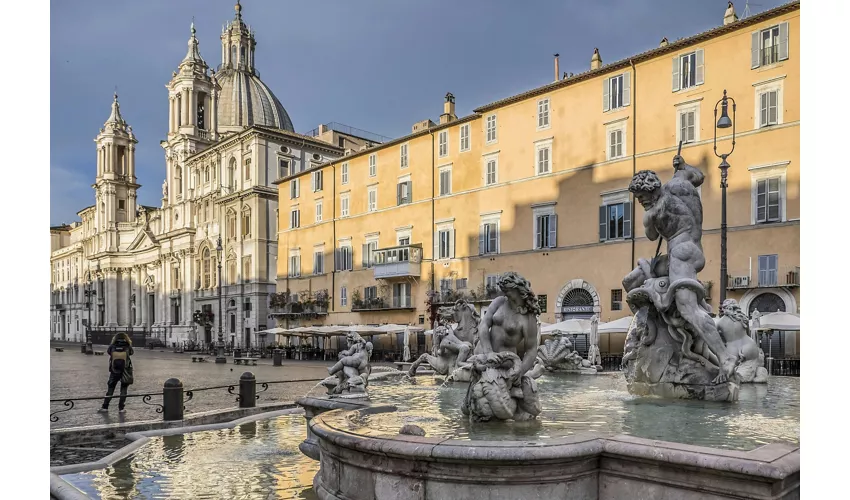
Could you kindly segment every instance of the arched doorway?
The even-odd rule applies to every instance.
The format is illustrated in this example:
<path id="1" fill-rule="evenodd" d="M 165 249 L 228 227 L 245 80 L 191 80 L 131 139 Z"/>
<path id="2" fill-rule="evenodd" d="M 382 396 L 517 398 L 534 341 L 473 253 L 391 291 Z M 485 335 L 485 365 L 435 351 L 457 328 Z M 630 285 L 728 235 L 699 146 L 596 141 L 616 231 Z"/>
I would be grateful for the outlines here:
<path id="1" fill-rule="evenodd" d="M 751 318 L 753 313 L 756 310 L 763 314 L 774 312 L 786 312 L 786 307 L 785 302 L 782 298 L 775 294 L 770 292 L 765 292 L 755 297 L 750 303 L 748 307 L 748 314 Z"/>
<path id="2" fill-rule="evenodd" d="M 573 279 L 562 288 L 558 296 L 556 304 L 556 320 L 561 321 L 569 319 L 590 319 L 593 315 L 601 313 L 599 298 L 598 294 L 593 286 L 589 283 L 582 279 Z"/>
<path id="3" fill-rule="evenodd" d="M 796 332 L 774 331 L 768 335 L 762 334 L 759 340 L 759 345 L 767 357 L 784 357 L 788 354 L 796 354 Z M 784 299 L 775 293 L 765 291 L 757 295 L 750 300 L 747 309 L 748 315 L 751 319 L 756 310 L 763 315 L 774 312 L 786 312 L 787 307 Z"/>

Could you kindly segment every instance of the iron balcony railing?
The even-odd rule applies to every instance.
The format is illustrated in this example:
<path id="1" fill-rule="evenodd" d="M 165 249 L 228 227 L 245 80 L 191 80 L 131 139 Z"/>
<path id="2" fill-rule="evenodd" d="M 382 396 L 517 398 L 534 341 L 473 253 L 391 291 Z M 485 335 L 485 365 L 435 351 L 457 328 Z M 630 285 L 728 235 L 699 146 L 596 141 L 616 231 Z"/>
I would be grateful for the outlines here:
<path id="1" fill-rule="evenodd" d="M 328 131 L 336 131 L 348 135 L 368 140 L 372 142 L 381 143 L 390 142 L 392 138 L 353 127 L 336 122 L 331 122 L 323 125 Z M 311 137 L 318 137 L 320 134 L 320 127 L 317 127 L 304 134 Z"/>
<path id="2" fill-rule="evenodd" d="M 744 289 L 766 287 L 796 287 L 800 286 L 800 266 L 779 266 L 781 267 L 770 269 L 753 269 L 752 274 L 749 269 L 730 272 L 727 278 L 727 289 Z"/>
<path id="3" fill-rule="evenodd" d="M 761 65 L 763 66 L 773 64 L 779 61 L 779 45 L 774 45 L 761 48 Z"/>
<path id="4" fill-rule="evenodd" d="M 410 296 L 399 296 L 388 300 L 380 298 L 372 298 L 352 302 L 352 311 L 357 312 L 395 310 L 414 309 Z"/>
<path id="5" fill-rule="evenodd" d="M 369 258 L 369 263 L 374 269 L 374 273 L 375 279 L 381 279 L 393 277 L 405 277 L 410 276 L 417 277 L 421 275 L 422 250 L 421 245 L 405 245 L 373 250 Z"/>

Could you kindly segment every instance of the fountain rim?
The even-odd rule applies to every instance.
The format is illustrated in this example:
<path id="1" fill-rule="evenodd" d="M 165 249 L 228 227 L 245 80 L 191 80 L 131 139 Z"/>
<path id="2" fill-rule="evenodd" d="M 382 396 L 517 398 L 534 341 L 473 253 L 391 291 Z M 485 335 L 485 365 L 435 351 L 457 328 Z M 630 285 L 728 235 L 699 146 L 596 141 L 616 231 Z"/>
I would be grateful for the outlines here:
<path id="1" fill-rule="evenodd" d="M 317 436 L 323 453 L 327 452 L 325 443 L 362 453 L 427 462 L 442 462 L 475 463 L 488 466 L 513 465 L 518 462 L 542 464 L 607 457 L 629 458 L 637 460 L 661 460 L 671 465 L 705 468 L 774 480 L 782 480 L 800 472 L 800 445 L 776 441 L 748 451 L 722 449 L 641 438 L 624 434 L 603 436 L 593 433 L 580 433 L 536 443 L 525 441 L 473 441 L 442 437 L 425 437 L 379 433 L 364 426 L 359 427 L 369 431 L 368 435 L 346 428 L 362 416 L 396 411 L 391 407 L 362 407 L 356 410 L 335 409 L 316 416 L 307 423 L 311 432 Z"/>

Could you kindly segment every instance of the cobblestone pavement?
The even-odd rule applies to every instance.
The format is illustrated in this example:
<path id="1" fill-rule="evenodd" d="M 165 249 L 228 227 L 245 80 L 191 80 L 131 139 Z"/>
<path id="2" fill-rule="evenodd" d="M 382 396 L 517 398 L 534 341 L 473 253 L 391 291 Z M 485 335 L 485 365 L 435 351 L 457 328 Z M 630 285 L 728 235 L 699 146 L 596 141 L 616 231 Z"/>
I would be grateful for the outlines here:
<path id="1" fill-rule="evenodd" d="M 271 359 L 258 359 L 258 366 L 236 366 L 229 357 L 227 364 L 216 364 L 212 361 L 203 363 L 192 362 L 192 353 L 175 353 L 165 349 L 150 350 L 137 348 L 133 357 L 134 383 L 129 387 L 128 395 L 154 393 L 150 403 L 160 404 L 163 382 L 169 378 L 175 377 L 182 381 L 185 390 L 211 386 L 234 385 L 237 393 L 239 378 L 244 371 L 251 371 L 259 382 L 304 379 L 321 379 L 327 376 L 327 367 L 331 366 L 332 361 L 304 361 L 284 359 L 282 368 L 273 366 Z M 83 355 L 78 344 L 64 345 L 64 352 L 56 352 L 53 347 L 63 344 L 51 345 L 51 376 L 50 399 L 97 396 L 105 395 L 108 376 L 106 356 Z M 118 414 L 117 396 L 110 404 L 109 413 L 97 413 L 102 401 L 89 401 L 75 402 L 73 409 L 56 414 L 59 420 L 51 423 L 51 429 L 145 420 L 152 420 L 162 418 L 155 410 L 155 406 L 144 404 L 141 397 L 127 399 L 125 414 Z M 237 406 L 236 397 L 223 389 L 195 392 L 193 399 L 184 405 L 187 414 Z M 316 381 L 284 384 L 272 384 L 267 391 L 261 393 L 257 404 L 294 401 L 315 387 Z M 62 402 L 51 403 L 51 413 L 65 408 Z M 95 346 L 95 351 L 105 351 L 106 346 Z"/>

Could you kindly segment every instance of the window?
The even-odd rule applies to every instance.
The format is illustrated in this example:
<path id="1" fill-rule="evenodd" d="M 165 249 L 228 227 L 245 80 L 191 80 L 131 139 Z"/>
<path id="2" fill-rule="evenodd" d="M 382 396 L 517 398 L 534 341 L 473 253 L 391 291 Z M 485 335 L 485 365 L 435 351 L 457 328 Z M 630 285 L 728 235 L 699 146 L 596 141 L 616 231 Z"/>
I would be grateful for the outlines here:
<path id="1" fill-rule="evenodd" d="M 702 85 L 704 81 L 704 52 L 702 48 L 695 51 L 680 55 L 673 58 L 673 92 L 694 87 L 698 85 Z"/>
<path id="2" fill-rule="evenodd" d="M 324 201 L 320 200 L 315 203 L 315 222 L 317 223 L 322 222 L 323 218 L 323 202 Z"/>
<path id="3" fill-rule="evenodd" d="M 497 183 L 497 158 L 486 159 L 485 185 L 491 185 Z"/>
<path id="4" fill-rule="evenodd" d="M 468 278 L 461 278 L 456 280 L 456 289 L 459 290 L 466 289 L 468 286 Z"/>
<path id="5" fill-rule="evenodd" d="M 398 240 L 398 245 L 401 246 L 410 245 L 410 237 L 408 236 L 406 237 L 399 237 Z"/>
<path id="6" fill-rule="evenodd" d="M 631 237 L 631 203 L 627 202 L 604 205 L 600 207 L 600 240 L 613 240 Z"/>
<path id="7" fill-rule="evenodd" d="M 245 237 L 251 235 L 251 215 L 250 210 L 247 206 L 242 211 L 242 236 Z"/>
<path id="8" fill-rule="evenodd" d="M 438 231 L 437 237 L 438 251 L 437 255 L 439 259 L 448 259 L 454 257 L 454 247 L 453 243 L 454 229 L 442 229 Z"/>
<path id="9" fill-rule="evenodd" d="M 324 274 L 324 253 L 323 249 L 314 250 L 314 254 L 313 273 L 315 275 Z"/>
<path id="10" fill-rule="evenodd" d="M 539 308 L 541 313 L 545 313 L 547 312 L 548 300 L 548 296 L 544 294 L 545 295 L 537 295 L 538 303 Z"/>
<path id="11" fill-rule="evenodd" d="M 453 280 L 450 278 L 441 278 L 440 281 L 440 288 L 441 292 L 447 291 L 452 289 L 452 284 Z"/>
<path id="12" fill-rule="evenodd" d="M 489 144 L 497 141 L 497 126 L 496 115 L 494 114 L 486 117 L 486 142 Z"/>
<path id="13" fill-rule="evenodd" d="M 486 280 L 485 284 L 486 288 L 498 290 L 499 289 L 498 282 L 501 275 L 495 274 L 486 276 Z M 483 315 L 483 310 L 482 313 Z"/>
<path id="14" fill-rule="evenodd" d="M 338 147 L 340 148 L 344 148 L 345 146 L 345 138 L 341 136 L 339 136 L 338 139 Z"/>
<path id="15" fill-rule="evenodd" d="M 348 244 L 344 244 L 339 247 L 336 252 L 336 268 L 341 271 L 349 271 L 353 269 L 353 254 L 352 247 Z"/>
<path id="16" fill-rule="evenodd" d="M 299 228 L 300 226 L 300 210 L 296 208 L 291 210 L 290 225 L 290 229 Z"/>
<path id="17" fill-rule="evenodd" d="M 373 239 L 362 245 L 362 252 L 363 252 L 361 265 L 364 269 L 373 267 L 376 263 L 374 258 L 373 251 L 378 248 L 378 241 Z"/>
<path id="18" fill-rule="evenodd" d="M 236 158 L 231 158 L 228 168 L 228 185 L 232 190 L 236 190 L 236 184 L 237 180 L 236 173 Z"/>
<path id="19" fill-rule="evenodd" d="M 550 100 L 547 98 L 538 101 L 537 105 L 538 109 L 538 121 L 537 126 L 538 130 L 548 128 L 550 124 L 549 121 L 549 116 Z"/>
<path id="20" fill-rule="evenodd" d="M 402 144 L 400 147 L 400 168 L 404 168 L 408 167 L 408 144 Z"/>
<path id="21" fill-rule="evenodd" d="M 349 217 L 349 201 L 350 197 L 348 193 L 346 193 L 341 195 L 340 202 L 341 212 L 341 217 Z"/>
<path id="22" fill-rule="evenodd" d="M 322 191 L 323 187 L 323 171 L 316 171 L 311 174 L 311 183 L 312 191 L 315 192 Z"/>
<path id="23" fill-rule="evenodd" d="M 290 181 L 290 199 L 297 199 L 300 195 L 300 179 L 294 179 Z"/>
<path id="24" fill-rule="evenodd" d="M 341 164 L 341 184 L 344 185 L 348 184 L 349 180 L 349 164 L 346 162 Z"/>
<path id="25" fill-rule="evenodd" d="M 459 131 L 460 139 L 460 151 L 462 152 L 470 150 L 470 124 L 465 124 L 460 127 L 460 133 Z"/>
<path id="26" fill-rule="evenodd" d="M 784 22 L 760 31 L 752 33 L 752 56 L 751 67 L 756 68 L 762 66 L 774 64 L 780 61 L 788 59 L 788 23 Z"/>
<path id="27" fill-rule="evenodd" d="M 125 201 L 126 200 L 120 199 L 118 201 L 118 209 L 121 210 L 125 210 Z"/>
<path id="28" fill-rule="evenodd" d="M 756 222 L 761 223 L 776 222 L 781 220 L 781 213 L 780 209 L 781 199 L 780 192 L 781 180 L 778 176 L 773 178 L 763 179 L 757 181 L 756 205 L 757 209 Z"/>
<path id="29" fill-rule="evenodd" d="M 622 310 L 622 289 L 617 289 L 615 290 L 611 290 L 611 311 L 617 311 Z"/>
<path id="30" fill-rule="evenodd" d="M 445 196 L 451 194 L 451 174 L 452 170 L 450 165 L 449 167 L 442 167 L 439 171 L 439 178 L 440 196 Z"/>
<path id="31" fill-rule="evenodd" d="M 407 177 L 400 178 L 397 184 L 397 206 L 408 204 L 412 203 L 412 182 L 409 176 L 405 176 Z"/>
<path id="32" fill-rule="evenodd" d="M 551 172 L 551 151 L 552 143 L 551 139 L 542 142 L 538 142 L 535 146 L 536 154 L 536 175 L 546 174 Z"/>
<path id="33" fill-rule="evenodd" d="M 630 102 L 630 71 L 622 74 L 611 77 L 603 81 L 603 111 L 614 110 L 623 107 L 628 106 Z"/>
<path id="34" fill-rule="evenodd" d="M 211 256 L 209 248 L 205 248 L 202 253 L 203 273 L 203 288 L 211 288 Z"/>
<path id="35" fill-rule="evenodd" d="M 251 162 L 250 158 L 245 160 L 244 171 L 244 177 L 246 181 L 251 179 Z"/>
<path id="36" fill-rule="evenodd" d="M 607 160 L 612 160 L 624 157 L 626 153 L 625 140 L 626 125 L 624 121 L 607 128 L 608 147 L 607 148 Z"/>
<path id="37" fill-rule="evenodd" d="M 367 301 L 377 299 L 377 286 L 370 286 L 364 288 L 364 301 Z"/>
<path id="38" fill-rule="evenodd" d="M 376 154 L 372 154 L 370 155 L 369 156 L 369 176 L 373 177 L 377 175 L 377 156 Z"/>
<path id="39" fill-rule="evenodd" d="M 557 244 L 557 216 L 554 212 L 554 205 L 539 209 L 535 209 L 534 214 L 534 249 L 556 248 Z"/>
<path id="40" fill-rule="evenodd" d="M 497 254 L 499 251 L 499 220 L 490 218 L 483 220 L 480 226 L 479 239 L 479 255 L 492 254 Z"/>
<path id="41" fill-rule="evenodd" d="M 367 212 L 373 212 L 377 211 L 377 186 L 369 187 L 367 192 L 368 199 Z"/>
<path id="42" fill-rule="evenodd" d="M 348 299 L 347 294 L 347 287 L 343 286 L 340 289 L 340 306 L 344 307 L 347 306 Z"/>
<path id="43" fill-rule="evenodd" d="M 230 260 L 229 260 L 227 265 L 228 267 L 228 284 L 237 284 L 237 269 L 236 262 L 235 258 Z"/>
<path id="44" fill-rule="evenodd" d="M 443 131 L 439 132 L 438 140 L 439 150 L 439 157 L 444 157 L 448 155 L 448 130 Z"/>
<path id="45" fill-rule="evenodd" d="M 395 283 L 393 286 L 393 307 L 397 307 L 402 308 L 411 307 L 411 283 Z"/>
<path id="46" fill-rule="evenodd" d="M 300 260 L 300 250 L 291 250 L 290 252 L 288 273 L 289 277 L 299 277 L 301 273 L 300 272 L 301 265 Z"/>
<path id="47" fill-rule="evenodd" d="M 778 100 L 779 90 L 771 90 L 759 94 L 759 128 L 778 124 Z"/>
<path id="48" fill-rule="evenodd" d="M 209 183 L 210 179 L 210 171 L 209 166 L 208 166 L 204 168 L 204 181 L 205 183 Z M 235 164 L 235 160 L 234 158 L 234 162 Z"/>
<path id="49" fill-rule="evenodd" d="M 777 286 L 778 282 L 778 255 L 774 254 L 772 255 L 760 255 L 758 258 L 759 267 L 758 286 Z"/>
<path id="50" fill-rule="evenodd" d="M 236 213 L 229 209 L 227 216 L 227 239 L 237 239 L 236 218 Z"/>
<path id="51" fill-rule="evenodd" d="M 686 144 L 699 141 L 699 105 L 694 106 L 682 107 L 677 110 L 677 143 L 680 141 Z"/>

